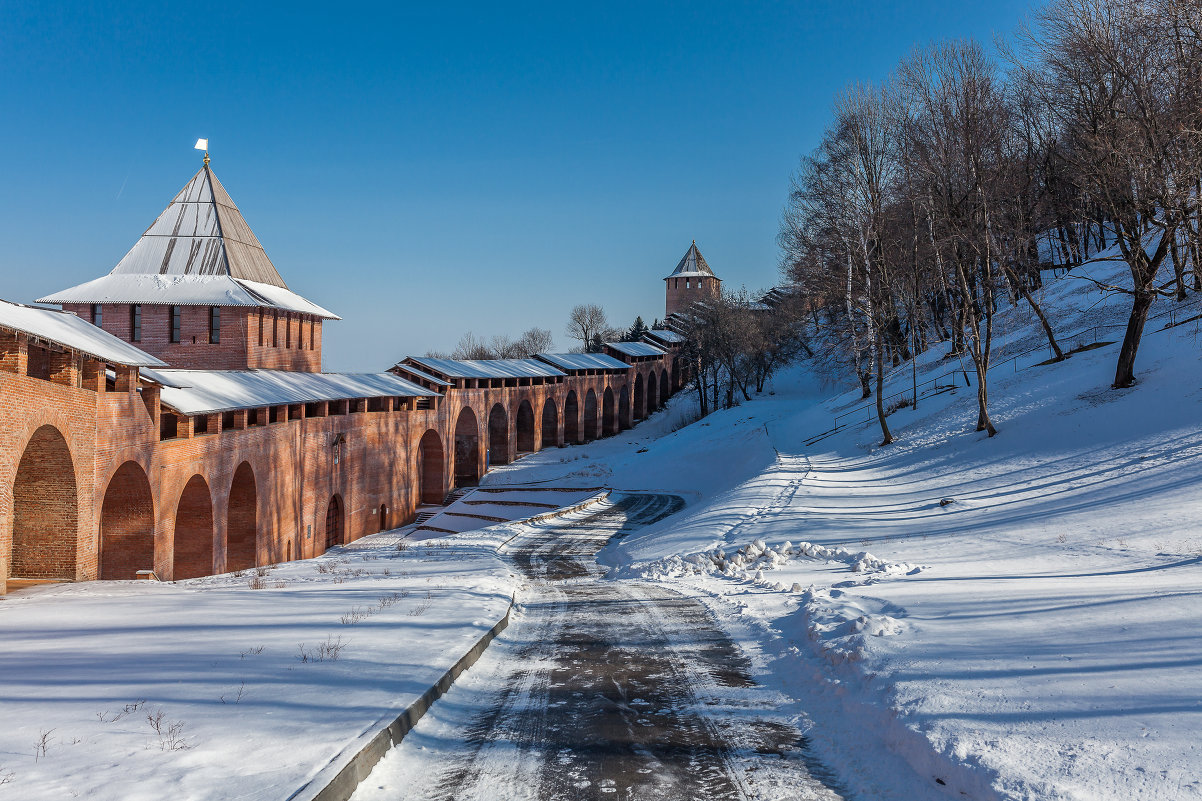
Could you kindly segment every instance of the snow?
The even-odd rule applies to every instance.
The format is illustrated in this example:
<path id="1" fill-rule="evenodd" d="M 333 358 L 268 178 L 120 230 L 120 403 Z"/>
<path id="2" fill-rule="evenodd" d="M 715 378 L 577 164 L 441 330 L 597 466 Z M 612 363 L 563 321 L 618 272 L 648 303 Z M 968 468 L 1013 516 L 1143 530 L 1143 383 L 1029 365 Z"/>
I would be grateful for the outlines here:
<path id="1" fill-rule="evenodd" d="M 515 584 L 495 549 L 513 533 L 494 529 L 456 538 L 455 547 L 433 540 L 397 551 L 402 532 L 387 532 L 332 551 L 317 559 L 280 565 L 264 570 L 177 582 L 95 582 L 46 586 L 11 594 L 0 605 L 0 678 L 5 725 L 0 731 L 0 798 L 31 800 L 80 796 L 99 800 L 235 798 L 280 800 L 415 700 L 505 613 Z M 336 660 L 318 658 L 326 643 L 343 646 Z M 146 716 L 161 713 L 160 736 Z"/>
<path id="2" fill-rule="evenodd" d="M 833 417 L 862 407 L 858 391 L 826 386 L 804 364 L 786 371 L 750 403 L 693 422 L 692 399 L 684 392 L 633 430 L 583 446 L 542 451 L 488 472 L 483 486 L 594 487 L 678 493 L 689 502 L 683 512 L 614 542 L 599 554 L 611 580 L 657 581 L 703 601 L 750 659 L 756 680 L 779 693 L 780 714 L 807 721 L 808 747 L 854 797 L 880 799 L 1196 799 L 1202 796 L 1202 528 L 1202 388 L 1198 322 L 1154 318 L 1144 335 L 1132 390 L 1110 390 L 1117 345 L 1080 351 L 1065 362 L 1045 365 L 1033 316 L 1020 305 L 998 318 L 998 368 L 990 374 L 991 410 L 999 436 L 975 433 L 975 391 L 962 388 L 926 398 L 888 418 L 898 442 L 881 449 L 875 423 L 850 425 L 806 447 L 807 438 L 831 430 Z M 232 575 L 172 584 L 95 582 L 18 592 L 0 604 L 0 669 L 7 725 L 0 732 L 0 797 L 45 800 L 80 793 L 96 798 L 281 798 L 413 698 L 503 614 L 517 583 L 495 550 L 523 526 L 508 523 L 395 551 L 396 533 L 371 538 L 323 559 L 278 567 L 258 591 Z M 1039 293 L 1067 349 L 1086 345 L 1119 337 L 1126 300 L 1103 297 L 1072 273 Z M 183 725 L 184 751 L 164 751 L 142 712 L 158 710 Z M 300 662 L 297 650 L 342 635 L 348 644 L 338 662 Z M 939 344 L 918 360 L 919 382 L 958 366 Z M 409 596 L 352 625 L 338 618 L 403 590 Z M 890 392 L 910 385 L 910 366 L 889 376 Z M 1122 265 L 1104 262 L 1090 268 L 1099 279 L 1121 274 Z M 42 731 L 50 731 L 46 755 L 34 756 Z M 319 568 L 346 559 L 334 577 Z M 1170 319 L 1190 320 L 1194 306 Z"/>
<path id="3" fill-rule="evenodd" d="M 605 346 L 631 357 L 656 356 L 661 356 L 665 355 L 665 351 L 659 347 L 647 342 L 605 342 Z"/>
<path id="4" fill-rule="evenodd" d="M 605 497 L 604 489 L 599 487 L 573 489 L 567 488 L 553 489 L 549 488 L 533 491 L 521 489 L 494 488 L 473 490 L 446 507 L 442 507 L 436 515 L 421 523 L 418 529 L 459 533 L 487 527 L 499 522 L 517 521 L 543 515 L 562 507 L 574 507 L 591 499 Z"/>
<path id="5" fill-rule="evenodd" d="M 74 303 L 173 305 L 196 305 L 266 307 L 308 314 L 329 319 L 340 319 L 335 314 L 286 289 L 258 282 L 233 278 L 222 274 L 171 274 L 112 273 L 38 299 L 39 303 L 67 304 Z"/>
<path id="6" fill-rule="evenodd" d="M 315 373 L 275 370 L 220 371 L 163 369 L 143 371 L 146 377 L 163 385 L 161 391 L 162 403 L 182 414 L 188 415 L 210 413 L 235 409 L 357 398 L 434 396 L 438 394 L 390 373 L 364 374 Z"/>
<path id="7" fill-rule="evenodd" d="M 95 357 L 104 361 L 127 366 L 150 367 L 166 366 L 164 362 L 123 341 L 73 314 L 55 310 L 38 308 L 0 300 L 0 327 L 24 333 Z"/>
<path id="8" fill-rule="evenodd" d="M 595 369 L 624 371 L 628 369 L 629 365 L 605 354 L 595 353 L 540 353 L 535 357 L 566 371 L 589 370 Z"/>
<path id="9" fill-rule="evenodd" d="M 860 407 L 859 392 L 834 392 L 802 367 L 776 379 L 772 394 L 669 434 L 675 424 L 642 427 L 567 455 L 538 454 L 521 466 L 523 478 L 602 481 L 614 486 L 679 492 L 692 502 L 684 513 L 630 535 L 601 553 L 614 578 L 654 579 L 700 597 L 756 658 L 761 681 L 783 688 L 815 723 L 808 736 L 817 753 L 862 797 L 906 799 L 936 797 L 1090 799 L 1185 799 L 1201 797 L 1202 665 L 1202 500 L 1202 429 L 1197 425 L 1202 398 L 1197 321 L 1164 330 L 1168 315 L 1149 322 L 1137 364 L 1138 387 L 1110 390 L 1117 344 L 1080 352 L 1064 363 L 1045 365 L 1032 315 L 1020 306 L 999 318 L 998 368 L 990 374 L 991 411 L 1001 433 L 992 439 L 975 432 L 975 391 L 963 389 L 920 400 L 918 410 L 900 409 L 888 419 L 899 442 L 881 449 L 876 422 L 850 426 L 806 448 L 807 437 L 830 429 L 833 416 Z M 1121 338 L 1126 299 L 1104 297 L 1071 274 L 1040 293 L 1067 350 L 1094 342 Z M 959 366 L 942 360 L 947 346 L 937 346 L 919 361 L 919 382 Z M 891 375 L 891 392 L 912 382 L 908 364 Z M 1090 266 L 1095 277 L 1121 276 L 1121 263 Z M 1172 322 L 1196 316 L 1197 304 L 1186 304 Z"/>
<path id="10" fill-rule="evenodd" d="M 424 357 L 411 357 L 407 360 L 413 362 L 419 366 L 450 378 L 520 378 L 541 377 L 548 378 L 564 376 L 563 372 L 537 359 L 513 359 L 461 360 Z"/>

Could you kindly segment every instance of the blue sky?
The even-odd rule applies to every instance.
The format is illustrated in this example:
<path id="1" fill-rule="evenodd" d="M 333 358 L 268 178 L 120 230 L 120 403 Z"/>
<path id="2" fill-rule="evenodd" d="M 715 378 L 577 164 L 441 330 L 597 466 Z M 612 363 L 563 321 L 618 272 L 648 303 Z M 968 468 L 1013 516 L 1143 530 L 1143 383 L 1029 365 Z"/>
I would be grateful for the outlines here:
<path id="1" fill-rule="evenodd" d="M 694 238 L 716 273 L 732 287 L 764 288 L 778 282 L 777 226 L 791 171 L 822 135 L 833 94 L 851 81 L 879 81 L 914 47 L 936 39 L 1009 34 L 1033 5 L 1027 2 L 915 2 L 500 4 L 109 4 L 12 3 L 0 1 L 0 148 L 5 166 L 0 186 L 0 297 L 24 302 L 108 272 L 200 165 L 195 139 L 209 137 L 214 168 L 291 288 L 343 316 L 326 328 L 326 370 L 382 370 L 405 355 L 452 349 L 462 332 L 517 334 L 534 324 L 552 330 L 561 349 L 567 312 L 576 303 L 599 302 L 617 323 L 663 316 L 663 281 Z"/>

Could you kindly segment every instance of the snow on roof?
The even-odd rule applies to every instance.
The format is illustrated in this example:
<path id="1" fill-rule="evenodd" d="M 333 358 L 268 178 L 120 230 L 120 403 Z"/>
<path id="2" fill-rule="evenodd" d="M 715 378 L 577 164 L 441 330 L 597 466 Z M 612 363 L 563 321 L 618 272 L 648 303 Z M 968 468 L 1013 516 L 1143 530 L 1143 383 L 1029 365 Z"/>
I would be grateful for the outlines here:
<path id="1" fill-rule="evenodd" d="M 662 342 L 672 344 L 682 343 L 686 341 L 686 337 L 674 331 L 667 329 L 651 329 L 644 334 L 644 338 L 650 338 Z"/>
<path id="2" fill-rule="evenodd" d="M 265 307 L 308 314 L 329 319 L 340 319 L 331 312 L 284 288 L 223 275 L 110 274 L 39 299 L 40 303 L 111 303 Z"/>
<path id="3" fill-rule="evenodd" d="M 143 376 L 162 385 L 161 402 L 178 413 L 189 415 L 296 403 L 378 397 L 426 397 L 438 394 L 390 373 L 365 374 L 313 373 L 277 370 L 222 371 L 164 369 L 140 371 Z"/>
<path id="4" fill-rule="evenodd" d="M 336 320 L 338 316 L 290 291 L 212 169 L 205 163 L 109 274 L 38 300 L 47 303 L 134 303 L 145 304 L 255 306 L 298 312 Z"/>
<path id="5" fill-rule="evenodd" d="M 423 357 L 409 357 L 408 361 L 412 362 L 449 378 L 495 378 L 558 377 L 566 374 L 537 359 L 458 360 Z"/>
<path id="6" fill-rule="evenodd" d="M 664 279 L 684 277 L 716 277 L 699 251 L 694 240 L 684 256 L 680 261 L 674 271 Z"/>
<path id="7" fill-rule="evenodd" d="M 606 342 L 605 346 L 631 357 L 656 356 L 661 356 L 665 355 L 665 351 L 658 347 L 649 343 L 643 342 Z"/>
<path id="8" fill-rule="evenodd" d="M 394 369 L 402 370 L 411 375 L 430 382 L 439 386 L 449 386 L 449 383 L 433 375 L 408 364 L 402 362 L 395 365 Z"/>
<path id="9" fill-rule="evenodd" d="M 606 354 L 594 353 L 540 353 L 535 357 L 561 369 L 569 371 L 598 369 L 607 370 L 629 370 L 629 365 Z"/>
<path id="10" fill-rule="evenodd" d="M 123 341 L 73 314 L 56 310 L 38 308 L 0 300 L 0 327 L 24 333 L 89 355 L 106 362 L 135 367 L 166 366 L 164 362 Z"/>

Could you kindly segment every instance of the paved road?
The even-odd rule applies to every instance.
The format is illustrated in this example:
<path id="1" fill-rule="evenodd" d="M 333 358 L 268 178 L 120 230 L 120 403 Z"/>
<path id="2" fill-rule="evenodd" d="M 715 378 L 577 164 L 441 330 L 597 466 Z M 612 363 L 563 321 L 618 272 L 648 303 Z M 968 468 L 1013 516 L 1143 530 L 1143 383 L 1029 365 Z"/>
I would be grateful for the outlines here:
<path id="1" fill-rule="evenodd" d="M 652 583 L 603 581 L 592 556 L 611 539 L 680 511 L 684 502 L 671 495 L 626 495 L 610 507 L 513 542 L 513 560 L 531 581 L 520 616 L 361 786 L 353 801 L 388 799 L 486 800 L 657 799 L 833 799 L 840 797 L 809 774 L 800 732 L 773 716 L 775 694 L 751 681 L 748 662 L 699 602 Z"/>

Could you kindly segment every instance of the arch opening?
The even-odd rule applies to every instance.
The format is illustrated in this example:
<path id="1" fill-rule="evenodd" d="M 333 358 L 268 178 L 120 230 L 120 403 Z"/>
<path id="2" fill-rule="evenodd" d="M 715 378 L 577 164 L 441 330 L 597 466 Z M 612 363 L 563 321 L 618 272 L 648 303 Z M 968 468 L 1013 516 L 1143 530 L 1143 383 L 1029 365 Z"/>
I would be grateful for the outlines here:
<path id="1" fill-rule="evenodd" d="M 416 472 L 419 478 L 419 504 L 441 504 L 446 494 L 446 489 L 443 483 L 443 449 L 441 440 L 436 431 L 430 429 L 425 432 L 420 441 L 417 454 L 418 462 Z"/>
<path id="2" fill-rule="evenodd" d="M 34 432 L 21 457 L 13 484 L 13 523 L 10 573 L 13 578 L 46 579 L 76 579 L 78 532 L 78 495 L 73 463 L 66 439 L 58 429 L 50 425 L 43 425 Z"/>
<path id="3" fill-rule="evenodd" d="M 647 413 L 648 415 L 655 411 L 658 407 L 657 377 L 654 369 L 648 373 L 647 384 Z"/>
<path id="4" fill-rule="evenodd" d="M 135 461 L 126 461 L 115 473 L 107 486 L 102 505 L 100 528 L 100 579 L 105 580 L 123 580 L 136 579 L 138 570 L 154 570 L 154 509 L 150 483 L 142 466 Z"/>
<path id="5" fill-rule="evenodd" d="M 559 445 L 558 424 L 558 412 L 553 398 L 547 398 L 544 403 L 541 418 L 541 443 L 543 448 L 552 447 Z"/>
<path id="6" fill-rule="evenodd" d="M 325 519 L 325 549 L 327 550 L 343 543 L 345 536 L 344 510 L 342 498 L 339 494 L 335 494 L 331 498 L 327 507 Z"/>
<path id="7" fill-rule="evenodd" d="M 516 440 L 518 453 L 530 453 L 535 451 L 535 426 L 534 415 L 530 401 L 523 398 L 520 404 L 516 416 Z"/>
<path id="8" fill-rule="evenodd" d="M 177 506 L 174 525 L 172 578 L 176 580 L 210 575 L 213 571 L 213 555 L 214 523 L 212 499 L 208 484 L 202 476 L 198 474 L 190 478 L 184 489 Z"/>
<path id="9" fill-rule="evenodd" d="M 464 407 L 459 414 L 456 424 L 454 446 L 454 475 L 455 486 L 473 486 L 478 483 L 481 473 L 479 468 L 480 462 L 479 454 L 480 448 L 479 428 L 476 416 L 470 407 Z"/>
<path id="10" fill-rule="evenodd" d="M 257 562 L 257 490 L 255 476 L 248 462 L 242 462 L 237 469 L 231 485 L 227 509 L 225 571 L 229 572 L 254 568 Z"/>
<path id="11" fill-rule="evenodd" d="M 503 406 L 497 402 L 490 411 L 488 425 L 489 440 L 488 459 L 489 464 L 509 464 L 509 439 L 508 416 Z"/>
<path id="12" fill-rule="evenodd" d="M 618 404 L 618 431 L 630 429 L 632 425 L 631 408 L 631 398 L 628 384 L 624 384 L 620 390 Z"/>
<path id="13" fill-rule="evenodd" d="M 568 443 L 578 443 L 583 441 L 580 430 L 580 417 L 579 404 L 576 392 L 572 390 L 567 395 L 564 405 L 564 441 Z"/>
<path id="14" fill-rule="evenodd" d="M 584 422 L 584 432 L 583 441 L 587 442 L 597 438 L 599 436 L 598 427 L 598 406 L 596 393 L 593 389 L 589 389 L 585 399 Z"/>
<path id="15" fill-rule="evenodd" d="M 602 436 L 610 436 L 618 433 L 618 423 L 616 411 L 614 394 L 611 388 L 607 387 L 604 392 L 602 406 Z"/>
<path id="16" fill-rule="evenodd" d="M 660 404 L 661 406 L 666 403 L 669 398 L 671 391 L 670 379 L 667 369 L 665 368 L 661 371 L 660 382 Z"/>
<path id="17" fill-rule="evenodd" d="M 643 377 L 640 373 L 636 375 L 633 397 L 633 421 L 642 420 L 646 415 L 645 398 Z"/>

